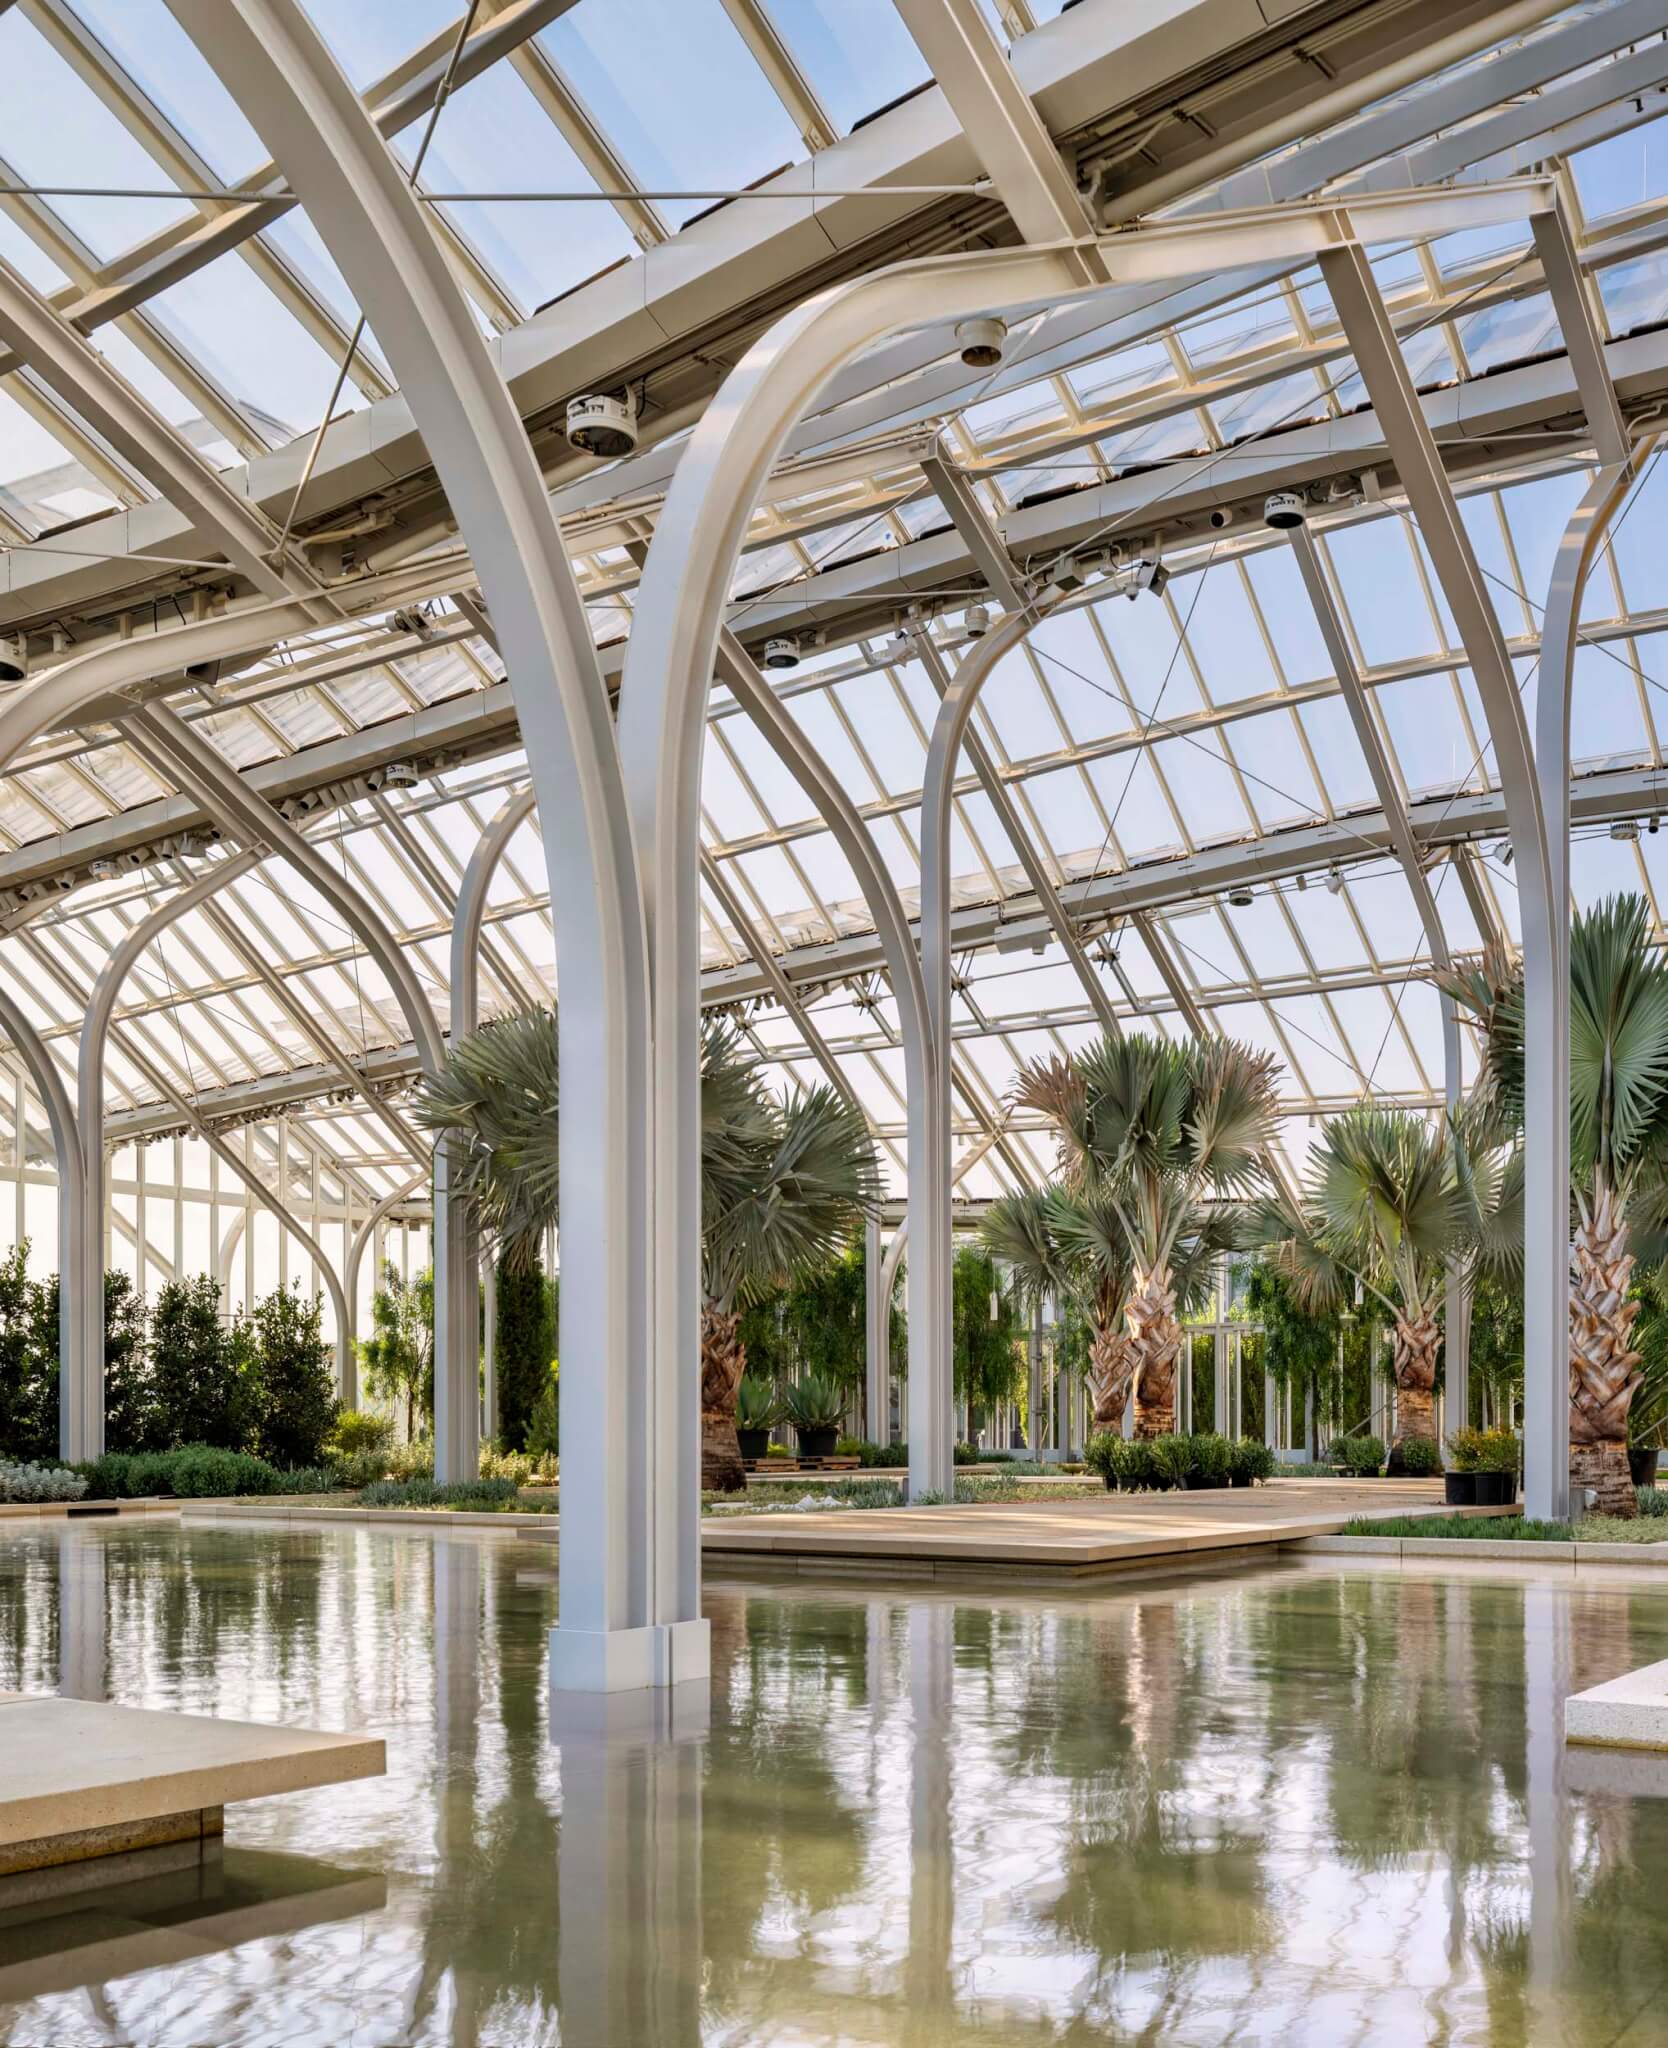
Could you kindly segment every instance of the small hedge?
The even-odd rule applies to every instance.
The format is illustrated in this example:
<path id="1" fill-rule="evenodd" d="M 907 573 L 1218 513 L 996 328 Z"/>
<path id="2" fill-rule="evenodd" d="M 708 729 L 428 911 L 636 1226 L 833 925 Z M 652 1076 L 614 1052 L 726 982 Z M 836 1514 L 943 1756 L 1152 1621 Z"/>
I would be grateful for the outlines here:
<path id="1" fill-rule="evenodd" d="M 359 1504 L 369 1507 L 404 1507 L 427 1508 L 451 1507 L 493 1509 L 501 1508 L 514 1502 L 519 1492 L 515 1482 L 507 1478 L 489 1478 L 438 1485 L 431 1478 L 418 1477 L 403 1481 L 381 1481 L 363 1488 L 358 1495 Z"/>
<path id="2" fill-rule="evenodd" d="M 309 1494 L 333 1491 L 340 1484 L 330 1467 L 310 1467 L 282 1470 L 251 1454 L 196 1444 L 166 1453 L 110 1453 L 73 1469 L 86 1481 L 86 1492 L 96 1499 L 123 1499 L 159 1496 L 186 1499 Z"/>
<path id="3" fill-rule="evenodd" d="M 1196 1482 L 1201 1488 L 1251 1484 L 1269 1478 L 1277 1467 L 1273 1452 L 1254 1438 L 1231 1440 L 1211 1431 L 1192 1435 L 1170 1434 L 1147 1440 L 1123 1438 L 1120 1433 L 1108 1431 L 1092 1437 L 1086 1449 L 1086 1466 L 1113 1487 L 1123 1490 L 1168 1490 Z"/>

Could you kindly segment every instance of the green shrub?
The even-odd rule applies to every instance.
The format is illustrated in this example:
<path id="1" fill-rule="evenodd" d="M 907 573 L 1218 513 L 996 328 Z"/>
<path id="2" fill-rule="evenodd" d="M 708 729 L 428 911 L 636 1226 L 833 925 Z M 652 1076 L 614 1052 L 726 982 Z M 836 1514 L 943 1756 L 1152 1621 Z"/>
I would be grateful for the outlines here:
<path id="1" fill-rule="evenodd" d="M 391 1418 L 370 1410 L 343 1408 L 338 1410 L 326 1440 L 325 1448 L 332 1458 L 343 1461 L 358 1457 L 386 1452 L 393 1441 L 393 1423 Z"/>
<path id="2" fill-rule="evenodd" d="M 1085 1461 L 1088 1468 L 1115 1488 L 1128 1483 L 1133 1446 L 1116 1431 L 1104 1431 L 1091 1436 L 1085 1448 Z"/>
<path id="3" fill-rule="evenodd" d="M 1636 1489 L 1639 1515 L 1645 1518 L 1655 1518 L 1668 1517 L 1668 1490 L 1650 1486 L 1643 1486 Z"/>
<path id="4" fill-rule="evenodd" d="M 560 1446 L 560 1402 L 557 1364 L 553 1360 L 545 1385 L 529 1416 L 526 1432 L 527 1452 L 542 1460 L 558 1457 Z"/>
<path id="5" fill-rule="evenodd" d="M 278 1474 L 273 1466 L 251 1454 L 204 1445 L 190 1445 L 171 1454 L 170 1491 L 178 1498 L 221 1498 L 276 1493 Z"/>
<path id="6" fill-rule="evenodd" d="M 786 1418 L 799 1430 L 812 1431 L 838 1427 L 845 1409 L 845 1392 L 833 1379 L 813 1371 L 784 1390 L 783 1405 Z"/>
<path id="7" fill-rule="evenodd" d="M 101 1500 L 141 1498 L 172 1494 L 172 1454 L 107 1452 L 98 1459 L 78 1465 L 75 1470 L 87 1479 L 89 1497 Z"/>
<path id="8" fill-rule="evenodd" d="M 1462 1473 L 1470 1473 L 1481 1469 L 1480 1463 L 1484 1433 L 1479 1429 L 1468 1427 L 1452 1431 L 1445 1441 L 1452 1469 Z"/>
<path id="9" fill-rule="evenodd" d="M 968 1466 L 981 1462 L 981 1455 L 975 1445 L 959 1442 L 953 1446 L 953 1461 L 956 1466 Z"/>
<path id="10" fill-rule="evenodd" d="M 770 1379 L 744 1373 L 738 1385 L 736 1399 L 736 1422 L 738 1429 L 769 1430 L 782 1418 L 782 1399 L 777 1387 Z M 842 1439 L 838 1449 L 843 1450 L 850 1439 Z"/>
<path id="11" fill-rule="evenodd" d="M 1441 1459 L 1438 1447 L 1433 1440 L 1420 1437 L 1411 1437 L 1403 1440 L 1395 1449 L 1393 1458 L 1402 1475 L 1413 1477 L 1429 1477 L 1437 1475 L 1441 1469 Z M 1513 1470 L 1515 1468 L 1515 1441 Z M 1489 1470 L 1499 1469 L 1490 1465 Z"/>
<path id="12" fill-rule="evenodd" d="M 1148 1440 L 1126 1440 L 1124 1471 L 1120 1482 L 1125 1490 L 1141 1490 L 1164 1486 L 1168 1482 L 1161 1476 L 1152 1454 L 1152 1443 Z"/>
<path id="13" fill-rule="evenodd" d="M 1372 1436 L 1350 1436 L 1337 1440 L 1332 1449 L 1332 1461 L 1346 1472 L 1358 1476 L 1376 1476 L 1382 1468 L 1385 1458 L 1385 1446 L 1382 1440 Z"/>
<path id="14" fill-rule="evenodd" d="M 1479 1434 L 1478 1469 L 1490 1473 L 1518 1473 L 1520 1461 L 1520 1446 L 1515 1432 L 1508 1428 L 1495 1428 Z"/>
<path id="15" fill-rule="evenodd" d="M 1016 1462 L 1015 1454 L 1009 1451 L 996 1449 L 979 1451 L 979 1462 L 989 1464 L 1011 1464 Z"/>
<path id="16" fill-rule="evenodd" d="M 1243 1436 L 1230 1443 L 1228 1469 L 1230 1479 L 1239 1484 L 1253 1483 L 1270 1478 L 1277 1467 L 1277 1461 L 1270 1447 L 1258 1439 Z"/>
<path id="17" fill-rule="evenodd" d="M 344 1485 L 338 1468 L 321 1466 L 280 1469 L 251 1454 L 200 1444 L 158 1453 L 107 1453 L 101 1458 L 75 1468 L 87 1481 L 87 1493 L 96 1500 L 151 1497 L 204 1498 L 323 1493 L 337 1490 Z"/>
<path id="18" fill-rule="evenodd" d="M 156 1409 L 168 1448 L 212 1447 L 237 1452 L 251 1441 L 259 1413 L 258 1377 L 250 1324 L 243 1316 L 224 1314 L 219 1283 L 210 1275 L 171 1281 L 160 1289 L 150 1318 L 152 1379 Z"/>
<path id="19" fill-rule="evenodd" d="M 1191 1459 L 1190 1478 L 1209 1486 L 1220 1486 L 1228 1483 L 1229 1471 L 1230 1445 L 1227 1438 L 1214 1432 L 1201 1432 L 1190 1437 Z"/>
<path id="20" fill-rule="evenodd" d="M 514 1501 L 518 1490 L 512 1479 L 492 1478 L 438 1485 L 430 1478 L 419 1477 L 404 1481 L 383 1481 L 364 1488 L 359 1495 L 360 1504 L 369 1507 L 442 1507 L 487 1508 L 501 1507 Z"/>
<path id="21" fill-rule="evenodd" d="M 1167 1433 L 1147 1440 L 1146 1445 L 1152 1476 L 1150 1483 L 1162 1488 L 1175 1488 L 1185 1483 L 1192 1461 L 1191 1443 L 1187 1437 L 1177 1433 Z"/>

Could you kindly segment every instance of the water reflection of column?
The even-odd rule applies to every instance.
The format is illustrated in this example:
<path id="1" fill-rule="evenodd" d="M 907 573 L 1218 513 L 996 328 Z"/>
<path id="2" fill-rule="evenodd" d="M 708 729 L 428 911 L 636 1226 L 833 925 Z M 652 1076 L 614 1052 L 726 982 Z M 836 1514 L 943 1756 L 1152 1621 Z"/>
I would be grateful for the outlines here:
<path id="1" fill-rule="evenodd" d="M 1572 1688 L 1569 1595 L 1564 1586 L 1527 1584 L 1523 1591 L 1525 1697 L 1525 1779 L 1531 1889 L 1529 1923 L 1528 2038 L 1535 2041 L 1563 2039 L 1563 1992 L 1567 1975 L 1572 1891 L 1567 1804 L 1561 1781 L 1564 1761 L 1563 1705 Z"/>
<path id="2" fill-rule="evenodd" d="M 702 1789 L 711 1692 L 705 1681 L 652 1692 L 552 1695 L 552 1736 L 560 1752 L 562 1803 L 558 1878 L 561 2033 L 563 2048 L 623 2048 L 624 2043 L 692 2043 L 701 2039 L 701 1984 L 704 1961 L 700 1881 Z"/>
<path id="3" fill-rule="evenodd" d="M 469 1869 L 472 1865 L 475 1822 L 481 1614 L 481 1556 L 476 1542 L 439 1535 L 432 1540 L 433 1648 L 435 1697 L 435 1774 L 437 1798 L 437 1859 L 442 1869 Z M 459 1943 L 448 1964 L 452 1985 L 451 2048 L 476 2048 L 482 2018 L 492 2003 L 493 1989 L 468 1962 L 469 1944 Z"/>
<path id="4" fill-rule="evenodd" d="M 951 1751 L 953 1696 L 953 1609 L 945 1604 L 913 1604 L 908 1615 L 912 1728 L 911 1807 L 910 1939 L 905 2001 L 911 2040 L 946 2040 L 954 1997 L 950 1971 L 954 1925 L 954 1861 L 951 1822 Z"/>
<path id="5" fill-rule="evenodd" d="M 102 1541 L 88 1531 L 65 1524 L 57 1533 L 59 1692 L 66 1697 L 102 1702 L 108 1697 L 105 1553 Z"/>

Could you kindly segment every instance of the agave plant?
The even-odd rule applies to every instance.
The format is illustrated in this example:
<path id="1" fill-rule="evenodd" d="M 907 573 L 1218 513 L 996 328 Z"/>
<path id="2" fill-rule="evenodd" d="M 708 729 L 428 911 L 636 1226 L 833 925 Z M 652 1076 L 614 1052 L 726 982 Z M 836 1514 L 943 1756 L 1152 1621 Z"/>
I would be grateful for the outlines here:
<path id="1" fill-rule="evenodd" d="M 738 1429 L 748 1431 L 768 1431 L 781 1419 L 783 1408 L 781 1395 L 775 1383 L 769 1379 L 744 1373 L 738 1384 L 736 1398 L 736 1420 Z"/>
<path id="2" fill-rule="evenodd" d="M 1619 895 L 1574 918 L 1570 936 L 1570 1149 L 1575 1213 L 1570 1310 L 1571 1481 L 1597 1491 L 1599 1512 L 1627 1518 L 1637 1512 L 1626 1454 L 1631 1409 L 1641 1386 L 1641 1356 L 1632 1339 L 1639 1307 L 1630 1285 L 1642 1230 L 1659 1259 L 1668 1151 L 1668 967 L 1653 944 L 1650 908 L 1640 895 Z M 1482 1025 L 1485 1055 L 1482 1083 L 1500 1109 L 1521 1123 L 1524 1111 L 1524 987 L 1521 967 L 1489 954 L 1480 969 L 1453 975 L 1443 985 Z"/>
<path id="3" fill-rule="evenodd" d="M 1132 1274 L 1124 1311 L 1139 1436 L 1150 1439 L 1174 1430 L 1176 1373 L 1185 1338 L 1178 1315 L 1190 1276 L 1207 1274 L 1213 1256 L 1238 1241 L 1242 1202 L 1263 1185 L 1262 1159 L 1273 1136 L 1276 1110 L 1273 1058 L 1234 1041 L 1178 1044 L 1134 1033 L 1118 1039 L 1103 1038 L 1072 1058 L 1038 1061 L 1022 1070 L 1013 1094 L 1018 1105 L 1045 1113 L 1059 1136 L 1061 1176 L 1067 1187 L 1104 1205 L 1121 1230 Z"/>
<path id="4" fill-rule="evenodd" d="M 1392 1319 L 1396 1421 L 1390 1469 L 1401 1470 L 1404 1443 L 1435 1443 L 1434 1391 L 1442 1338 L 1440 1314 L 1450 1261 L 1458 1261 L 1463 1278 L 1478 1270 L 1509 1274 L 1521 1261 L 1522 1159 L 1487 1106 L 1480 1103 L 1433 1122 L 1411 1111 L 1363 1106 L 1324 1122 L 1296 1209 L 1281 1201 L 1266 1204 L 1259 1224 L 1273 1265 L 1289 1280 L 1301 1306 L 1322 1310 L 1347 1303 L 1357 1286 L 1380 1302 Z"/>
<path id="5" fill-rule="evenodd" d="M 702 1303 L 700 1337 L 703 1489 L 736 1490 L 746 1484 L 736 1435 L 735 1402 L 747 1361 L 739 1333 L 741 1311 L 773 1289 L 826 1263 L 856 1231 L 879 1199 L 881 1180 L 862 1112 L 828 1085 L 776 1095 L 767 1088 L 734 1026 L 711 1021 L 703 1029 L 701 1073 Z M 422 1083 L 417 1118 L 452 1148 L 454 1184 L 470 1204 L 484 1235 L 499 1244 L 512 1263 L 529 1260 L 558 1216 L 556 1019 L 546 1010 L 497 1019 L 451 1047 L 442 1074 Z"/>

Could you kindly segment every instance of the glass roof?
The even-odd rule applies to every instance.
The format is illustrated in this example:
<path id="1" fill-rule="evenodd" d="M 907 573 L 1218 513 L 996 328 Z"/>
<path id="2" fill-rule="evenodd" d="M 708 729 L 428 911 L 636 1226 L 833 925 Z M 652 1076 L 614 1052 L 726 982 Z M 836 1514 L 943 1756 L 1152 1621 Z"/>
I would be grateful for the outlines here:
<path id="1" fill-rule="evenodd" d="M 1131 602 L 1103 585 L 1046 621 L 996 669 L 973 724 L 1030 847 L 1017 847 L 964 757 L 953 829 L 954 902 L 973 938 L 954 961 L 958 1149 L 984 1148 L 957 1191 L 976 1200 L 1047 1170 L 1045 1136 L 1006 1105 L 1016 1064 L 1097 1029 L 1080 970 L 1038 919 L 1021 856 L 1034 850 L 1080 910 L 1087 967 L 1124 1023 L 1184 1036 L 1198 1021 L 1279 1055 L 1289 1150 L 1301 1156 L 1315 1115 L 1370 1094 L 1431 1107 L 1443 1099 L 1441 1022 L 1415 897 L 1383 838 L 1371 773 L 1290 546 L 1262 529 L 1175 549 L 1168 586 Z M 890 0 L 578 0 L 459 87 L 434 121 L 419 176 L 434 218 L 487 332 L 506 332 L 588 279 L 698 227 L 714 200 L 827 147 L 930 76 Z M 999 372 L 927 403 L 928 355 L 880 359 L 861 419 L 833 398 L 803 430 L 754 515 L 733 590 L 747 631 L 948 525 L 903 431 L 930 424 L 999 532 L 1074 491 L 1138 475 L 1153 513 L 1203 463 L 1230 488 L 1305 423 L 1343 424 L 1365 398 L 1319 274 L 1302 267 L 1095 318 L 1025 323 Z M 315 889 L 270 860 L 170 927 L 127 984 L 107 1076 L 114 1131 L 177 1129 L 165 1088 L 226 1119 L 252 1084 L 294 1074 L 293 1119 L 332 1187 L 367 1206 L 411 1177 L 398 1097 L 412 1069 L 392 991 Z M 0 64 L 15 87 L 0 163 L 4 183 L 180 196 L 0 195 L 0 259 L 64 307 L 171 249 L 225 205 L 203 193 L 273 180 L 258 139 L 159 0 L 61 0 L 0 12 Z M 857 883 L 826 828 L 747 720 L 715 692 L 703 767 L 703 943 L 712 999 L 733 999 L 772 1071 L 809 1082 L 815 1031 L 870 1114 L 901 1193 L 904 1107 L 895 1013 Z M 1516 935 L 1516 889 L 1499 840 L 1441 828 L 1497 785 L 1486 725 L 1454 623 L 1406 510 L 1357 490 L 1326 506 L 1310 527 L 1394 782 L 1431 848 L 1429 883 L 1453 951 Z M 310 438 L 334 389 L 359 309 L 304 213 L 293 207 L 89 337 L 113 367 L 218 469 Z M 179 707 L 246 771 L 496 686 L 503 668 L 449 595 L 468 579 L 442 559 L 416 606 L 319 628 L 198 687 Z M 512 743 L 399 791 L 336 794 L 306 829 L 396 930 L 444 1019 L 452 897 L 479 832 L 527 769 Z M 833 626 L 781 683 L 783 702 L 866 814 L 910 910 L 919 891 L 920 789 L 937 692 L 917 649 Z M 1668 672 L 1668 474 L 1653 456 L 1606 544 L 1586 602 L 1572 716 L 1577 775 L 1660 769 Z M 1415 383 L 1481 411 L 1501 372 L 1563 346 L 1522 232 L 1495 230 L 1373 252 Z M 1668 117 L 1630 93 L 1554 153 L 1609 336 L 1638 334 L 1668 315 Z M 12 914 L 0 975 L 72 1073 L 80 1015 L 99 964 L 121 934 L 226 848 L 178 849 Z M 1462 512 L 1528 698 L 1553 550 L 1591 472 L 1526 431 L 1461 480 Z M 27 367 L 0 386 L 0 545 L 18 548 L 156 492 Z M 46 738 L 0 784 L 0 852 L 131 813 L 168 793 L 112 726 Z M 312 14 L 355 85 L 379 107 L 457 42 L 457 0 L 312 0 Z M 604 655 L 623 642 L 661 487 L 598 475 L 568 530 Z M 521 828 L 494 883 L 481 968 L 486 1011 L 556 992 L 537 823 Z M 1094 885 L 1222 850 L 1287 846 L 1326 826 L 1329 849 L 1224 890 L 1183 883 L 1141 914 L 1095 908 Z M 1648 802 L 1642 837 L 1580 825 L 1571 865 L 1575 898 L 1668 883 Z M 948 669 L 966 657 L 968 582 L 912 589 Z M 338 412 L 386 398 L 392 382 L 372 335 L 351 355 Z M 800 991 L 797 1016 L 756 994 L 744 971 L 757 943 L 780 955 Z M 1011 40 L 1062 13 L 1058 0 L 990 0 L 985 14 Z M 430 124 L 421 109 L 392 140 L 410 165 Z M 517 191 L 568 195 L 522 203 L 467 196 Z"/>

